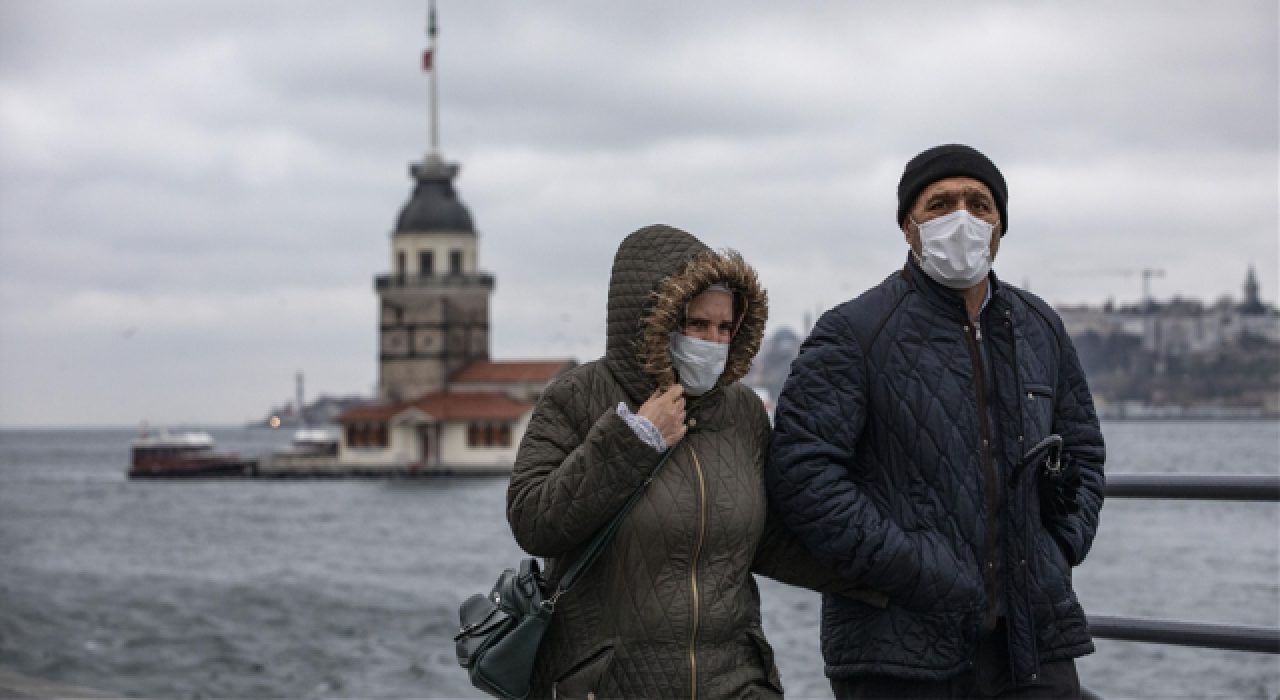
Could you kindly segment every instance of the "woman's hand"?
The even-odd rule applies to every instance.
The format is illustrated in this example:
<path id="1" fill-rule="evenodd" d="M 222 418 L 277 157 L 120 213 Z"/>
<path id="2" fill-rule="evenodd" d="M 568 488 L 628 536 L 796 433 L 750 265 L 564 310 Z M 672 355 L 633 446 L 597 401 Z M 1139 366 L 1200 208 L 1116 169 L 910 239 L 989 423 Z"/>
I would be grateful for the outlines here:
<path id="1" fill-rule="evenodd" d="M 665 391 L 658 389 L 639 409 L 637 414 L 649 420 L 658 430 L 667 446 L 672 447 L 684 437 L 687 431 L 685 423 L 685 402 L 682 385 L 677 383 Z"/>

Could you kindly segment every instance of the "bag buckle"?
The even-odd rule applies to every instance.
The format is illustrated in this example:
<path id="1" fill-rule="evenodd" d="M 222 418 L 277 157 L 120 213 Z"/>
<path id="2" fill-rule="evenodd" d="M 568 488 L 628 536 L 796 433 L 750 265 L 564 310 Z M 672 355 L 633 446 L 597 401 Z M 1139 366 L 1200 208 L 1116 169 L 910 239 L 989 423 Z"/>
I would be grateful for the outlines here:
<path id="1" fill-rule="evenodd" d="M 1062 470 L 1060 457 L 1052 450 L 1045 458 L 1045 467 L 1047 475 L 1052 479 L 1057 479 L 1061 473 Z"/>
<path id="2" fill-rule="evenodd" d="M 559 599 L 564 592 L 564 588 L 557 587 L 557 588 L 553 595 L 542 602 L 542 606 L 549 612 L 554 612 L 557 603 Z"/>

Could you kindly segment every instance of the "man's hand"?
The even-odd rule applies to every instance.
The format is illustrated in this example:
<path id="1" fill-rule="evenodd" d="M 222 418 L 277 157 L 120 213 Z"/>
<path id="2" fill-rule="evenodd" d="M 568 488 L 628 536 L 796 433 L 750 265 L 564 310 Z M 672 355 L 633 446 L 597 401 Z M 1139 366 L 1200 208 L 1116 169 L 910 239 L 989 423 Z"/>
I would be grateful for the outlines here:
<path id="1" fill-rule="evenodd" d="M 965 575 L 965 571 L 974 572 L 978 567 L 967 566 L 942 536 L 935 532 L 917 531 L 907 534 L 915 550 L 919 569 L 913 587 L 894 601 L 912 611 L 926 612 L 971 610 L 981 602 L 984 590 L 980 570 L 976 579 Z"/>
<path id="2" fill-rule="evenodd" d="M 665 391 L 658 389 L 639 409 L 637 414 L 649 420 L 657 429 L 668 447 L 672 447 L 684 437 L 687 431 L 685 423 L 685 400 L 683 396 L 683 387 L 677 383 Z"/>

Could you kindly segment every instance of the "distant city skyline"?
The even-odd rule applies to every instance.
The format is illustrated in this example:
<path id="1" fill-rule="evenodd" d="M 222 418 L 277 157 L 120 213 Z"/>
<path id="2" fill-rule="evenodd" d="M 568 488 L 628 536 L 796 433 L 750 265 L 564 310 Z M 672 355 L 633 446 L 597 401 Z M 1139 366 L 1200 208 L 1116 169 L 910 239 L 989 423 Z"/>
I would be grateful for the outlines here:
<path id="1" fill-rule="evenodd" d="M 986 3 L 958 10 L 949 3 L 544 3 L 537 6 L 439 0 L 441 147 L 462 169 L 456 185 L 479 230 L 479 268 L 496 276 L 490 323 L 494 358 L 597 357 L 603 351 L 605 293 L 612 253 L 626 233 L 655 221 L 684 228 L 713 246 L 737 248 L 758 268 L 771 296 L 770 332 L 859 294 L 902 265 L 907 251 L 893 222 L 896 181 L 907 158 L 938 142 L 967 142 L 990 155 L 1010 181 L 1010 229 L 994 270 L 1057 305 L 1140 300 L 1144 267 L 1166 271 L 1149 282 L 1155 299 L 1240 297 L 1240 281 L 1255 264 L 1262 299 L 1275 303 L 1279 275 L 1277 5 L 1268 2 Z M 295 372 L 305 371 L 312 395 L 373 394 L 377 373 L 373 276 L 390 272 L 389 235 L 413 185 L 405 168 L 427 150 L 426 2 L 136 2 L 0 2 L 0 426 L 235 423 L 291 396 Z"/>

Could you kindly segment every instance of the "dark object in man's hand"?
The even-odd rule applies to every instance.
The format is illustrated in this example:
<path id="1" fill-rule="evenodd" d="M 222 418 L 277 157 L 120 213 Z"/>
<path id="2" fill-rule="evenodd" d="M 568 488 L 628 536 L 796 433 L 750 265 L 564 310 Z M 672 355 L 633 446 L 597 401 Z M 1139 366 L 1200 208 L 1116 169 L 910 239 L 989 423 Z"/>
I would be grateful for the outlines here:
<path id="1" fill-rule="evenodd" d="M 1054 450 L 1045 460 L 1040 468 L 1038 488 L 1041 508 L 1041 521 L 1061 520 L 1080 511 L 1077 501 L 1077 496 L 1081 483 L 1080 469 L 1070 454 L 1060 454 L 1060 450 Z"/>
<path id="2" fill-rule="evenodd" d="M 1062 454 L 1063 439 L 1055 434 L 1045 438 L 1027 452 L 1013 471 L 1012 480 L 1015 484 L 1025 473 L 1029 479 L 1034 474 L 1041 508 L 1041 519 L 1045 524 L 1077 513 L 1080 509 L 1076 499 L 1081 482 L 1079 467 L 1070 456 Z"/>

